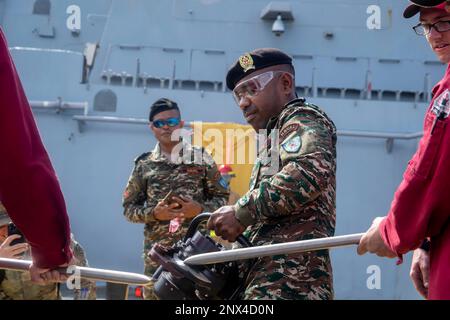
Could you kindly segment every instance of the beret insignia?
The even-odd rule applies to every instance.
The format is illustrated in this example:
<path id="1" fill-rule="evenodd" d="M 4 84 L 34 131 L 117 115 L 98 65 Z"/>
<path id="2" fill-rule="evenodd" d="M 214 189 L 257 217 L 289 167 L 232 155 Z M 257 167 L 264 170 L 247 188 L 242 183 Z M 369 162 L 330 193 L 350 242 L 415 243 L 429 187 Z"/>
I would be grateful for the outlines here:
<path id="1" fill-rule="evenodd" d="M 244 72 L 247 72 L 248 70 L 255 69 L 254 62 L 252 56 L 248 53 L 246 54 L 241 56 L 239 59 L 240 66 L 242 67 Z"/>

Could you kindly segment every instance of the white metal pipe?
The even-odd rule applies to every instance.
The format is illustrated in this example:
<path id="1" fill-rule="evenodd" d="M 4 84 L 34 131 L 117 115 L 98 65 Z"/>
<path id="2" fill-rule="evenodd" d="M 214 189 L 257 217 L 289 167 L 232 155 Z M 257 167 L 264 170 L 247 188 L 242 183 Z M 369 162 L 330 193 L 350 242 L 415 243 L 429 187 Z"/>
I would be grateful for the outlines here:
<path id="1" fill-rule="evenodd" d="M 340 236 L 314 239 L 301 241 L 297 241 L 277 244 L 267 245 L 245 248 L 234 249 L 195 255 L 185 259 L 183 263 L 190 265 L 196 265 L 220 263 L 241 260 L 256 258 L 257 257 L 272 256 L 280 254 L 289 254 L 327 249 L 359 244 L 360 240 L 364 233 L 363 233 Z"/>
<path id="2" fill-rule="evenodd" d="M 75 266 L 71 273 L 67 273 L 67 269 L 62 268 L 58 270 L 68 276 L 79 275 L 81 278 L 96 281 L 101 281 L 124 284 L 135 285 L 146 285 L 150 283 L 151 279 L 144 275 L 133 273 L 118 271 L 92 268 Z M 31 261 L 14 259 L 0 258 L 0 269 L 5 269 L 19 271 L 28 271 L 31 265 Z"/>

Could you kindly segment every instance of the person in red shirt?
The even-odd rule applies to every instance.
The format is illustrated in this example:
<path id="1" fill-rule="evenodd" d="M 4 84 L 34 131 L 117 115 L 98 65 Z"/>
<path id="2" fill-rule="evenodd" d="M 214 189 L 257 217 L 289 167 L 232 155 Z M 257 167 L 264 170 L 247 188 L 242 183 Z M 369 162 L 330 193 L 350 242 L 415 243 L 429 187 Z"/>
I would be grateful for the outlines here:
<path id="1" fill-rule="evenodd" d="M 7 43 L 2 30 L 0 28 L 0 96 L 1 100 L 0 111 L 0 200 L 7 209 L 12 220 L 24 234 L 31 246 L 33 263 L 30 270 L 33 281 L 40 283 L 65 280 L 54 268 L 67 265 L 73 256 L 70 249 L 70 226 L 63 196 L 55 173 L 47 153 L 42 142 L 27 99 L 8 49 Z"/>
<path id="2" fill-rule="evenodd" d="M 387 257 L 399 257 L 401 262 L 403 254 L 415 249 L 410 275 L 418 291 L 427 299 L 450 299 L 450 202 L 448 198 L 450 182 L 450 64 L 443 78 L 433 89 L 433 98 L 425 116 L 424 127 L 424 135 L 414 156 L 408 164 L 401 183 L 396 192 L 387 217 L 375 219 L 370 228 L 362 238 L 357 250 L 359 255 L 368 252 Z M 409 18 L 420 12 L 420 23 L 413 28 L 416 33 L 425 37 L 440 61 L 449 65 L 450 59 L 450 6 L 443 1 L 429 0 L 414 0 L 405 10 L 404 17 Z"/>

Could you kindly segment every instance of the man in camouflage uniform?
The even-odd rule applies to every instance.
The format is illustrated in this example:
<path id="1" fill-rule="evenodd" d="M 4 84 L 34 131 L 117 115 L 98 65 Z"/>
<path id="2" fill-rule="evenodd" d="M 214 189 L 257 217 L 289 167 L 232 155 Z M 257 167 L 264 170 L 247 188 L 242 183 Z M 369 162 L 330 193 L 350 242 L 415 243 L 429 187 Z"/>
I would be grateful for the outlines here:
<path id="1" fill-rule="evenodd" d="M 141 155 L 135 161 L 135 166 L 130 177 L 123 196 L 124 216 L 132 223 L 144 223 L 144 256 L 145 274 L 151 277 L 159 266 L 147 256 L 154 243 L 159 243 L 165 246 L 171 246 L 183 238 L 193 217 L 202 212 L 211 212 L 226 204 L 229 193 L 226 183 L 221 177 L 214 160 L 203 148 L 196 147 L 186 143 L 180 143 L 177 139 L 173 140 L 171 136 L 177 134 L 176 129 L 181 130 L 185 124 L 180 119 L 180 112 L 176 103 L 168 99 L 160 99 L 152 105 L 149 117 L 150 127 L 158 142 L 153 151 Z M 154 293 L 153 284 L 144 288 L 144 299 L 158 299 Z"/>
<path id="2" fill-rule="evenodd" d="M 8 270 L 0 270 L 0 300 L 57 300 L 61 299 L 60 291 L 58 283 L 51 283 L 44 285 L 39 285 L 32 282 L 29 272 L 24 272 Z M 73 289 L 73 296 L 75 300 L 96 300 L 95 283 L 81 278 L 80 283 L 80 289 Z M 87 267 L 88 263 L 85 253 L 81 245 L 71 236 L 71 242 L 70 247 L 74 256 L 73 262 L 75 265 Z M 7 231 L 4 232 L 11 220 L 0 202 L 0 224 L 1 233 L 0 242 L 4 242 Z M 29 248 L 20 258 L 31 260 L 31 255 Z M 17 259 L 20 257 L 14 257 Z"/>
<path id="3" fill-rule="evenodd" d="M 245 234 L 255 246 L 333 236 L 335 228 L 335 213 L 336 129 L 334 124 L 320 108 L 295 97 L 295 71 L 290 57 L 278 49 L 259 49 L 244 55 L 232 66 L 227 75 L 227 86 L 231 90 L 248 123 L 257 131 L 266 129 L 268 135 L 267 142 L 259 152 L 251 178 L 249 191 L 233 206 L 225 206 L 216 211 L 208 222 L 208 228 L 213 229 L 216 234 L 229 241 L 234 241 L 238 235 L 246 230 Z M 328 249 L 313 252 L 258 258 L 250 270 L 245 286 L 244 299 L 333 299 L 332 270 Z"/>

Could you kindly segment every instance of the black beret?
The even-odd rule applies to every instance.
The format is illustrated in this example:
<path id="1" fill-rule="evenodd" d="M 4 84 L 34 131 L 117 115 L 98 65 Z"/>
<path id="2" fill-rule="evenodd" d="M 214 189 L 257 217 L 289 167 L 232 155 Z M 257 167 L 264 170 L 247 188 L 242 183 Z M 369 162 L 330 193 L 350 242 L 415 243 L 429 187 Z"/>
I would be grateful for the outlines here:
<path id="1" fill-rule="evenodd" d="M 446 1 L 444 0 L 410 0 L 413 4 L 409 5 L 405 10 L 403 14 L 404 18 L 410 18 L 414 16 L 418 13 L 419 13 L 421 8 L 431 8 L 439 5 L 444 3 Z M 439 8 L 444 8 L 443 6 Z"/>
<path id="2" fill-rule="evenodd" d="M 272 48 L 261 48 L 245 54 L 239 57 L 239 58 L 231 67 L 228 72 L 226 77 L 226 81 L 227 87 L 232 91 L 236 85 L 241 79 L 254 72 L 260 69 L 276 65 L 284 65 L 282 64 L 292 65 L 292 59 L 290 56 L 278 49 Z"/>
<path id="3" fill-rule="evenodd" d="M 149 121 L 153 121 L 154 116 L 159 113 L 169 110 L 178 110 L 179 112 L 179 108 L 176 102 L 172 101 L 169 99 L 165 98 L 161 98 L 152 104 L 151 109 L 150 107 Z"/>

